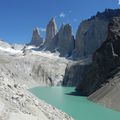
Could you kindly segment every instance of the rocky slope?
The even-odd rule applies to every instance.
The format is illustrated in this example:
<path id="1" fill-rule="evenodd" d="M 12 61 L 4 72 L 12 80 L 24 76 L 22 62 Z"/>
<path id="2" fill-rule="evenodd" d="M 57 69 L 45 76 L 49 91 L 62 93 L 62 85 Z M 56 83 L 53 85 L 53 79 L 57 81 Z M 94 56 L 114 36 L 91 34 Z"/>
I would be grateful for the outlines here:
<path id="1" fill-rule="evenodd" d="M 68 115 L 38 99 L 33 95 L 26 90 L 26 89 L 40 85 L 56 85 L 61 84 L 62 80 L 61 82 L 64 73 L 66 64 L 67 64 L 68 60 L 59 57 L 52 54 L 38 52 L 31 50 L 31 46 L 25 47 L 26 46 L 13 45 L 11 46 L 10 44 L 3 42 L 5 41 L 0 41 L 0 107 L 0 120 L 30 120 L 49 120 L 47 119 L 54 120 L 64 120 L 62 119 L 69 120 L 73 120 Z"/>
<path id="2" fill-rule="evenodd" d="M 32 39 L 30 43 L 28 44 L 31 45 L 39 46 L 43 43 L 43 39 L 40 37 L 40 33 L 39 28 L 34 28 L 33 30 Z"/>
<path id="3" fill-rule="evenodd" d="M 13 79 L 7 78 L 6 73 L 5 75 L 4 71 L 0 70 L 0 107 L 0 120 L 57 120 L 55 119 L 61 120 L 65 119 L 66 120 L 71 120 L 73 119 L 66 114 L 50 105 L 49 105 L 43 101 L 40 100 L 26 90 L 26 89 L 22 83 L 23 82 L 17 82 L 17 79 Z"/>
<path id="4" fill-rule="evenodd" d="M 88 98 L 94 101 L 99 102 L 105 105 L 106 106 L 113 108 L 117 110 L 120 110 L 120 106 L 119 102 L 120 98 L 120 78 L 119 80 L 120 72 L 120 45 L 119 47 L 120 41 L 120 16 L 116 16 L 110 21 L 108 29 L 108 35 L 107 39 L 98 50 L 94 53 L 93 58 L 92 66 L 90 71 L 89 71 L 87 76 L 85 78 L 80 84 L 77 88 L 77 90 L 79 90 L 85 94 L 88 95 L 92 95 Z M 94 92 L 96 93 L 93 93 Z"/>

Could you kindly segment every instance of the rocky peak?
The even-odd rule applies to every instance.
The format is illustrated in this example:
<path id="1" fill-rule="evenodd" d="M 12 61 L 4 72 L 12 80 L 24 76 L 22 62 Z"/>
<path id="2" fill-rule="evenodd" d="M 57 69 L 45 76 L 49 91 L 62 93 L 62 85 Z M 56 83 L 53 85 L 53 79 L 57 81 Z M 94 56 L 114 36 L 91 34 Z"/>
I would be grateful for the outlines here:
<path id="1" fill-rule="evenodd" d="M 48 24 L 46 29 L 46 33 L 45 44 L 47 44 L 47 46 L 52 39 L 53 39 L 57 32 L 57 26 L 54 18 L 52 18 Z"/>
<path id="2" fill-rule="evenodd" d="M 70 24 L 64 24 L 64 22 L 61 26 L 60 31 L 64 32 L 65 30 L 65 32 L 68 31 L 69 31 L 71 36 L 72 32 L 72 28 Z"/>
<path id="3" fill-rule="evenodd" d="M 40 46 L 40 45 L 43 41 L 43 40 L 40 36 L 40 31 L 38 27 L 37 27 L 33 29 L 32 39 L 30 43 L 30 45 Z"/>
<path id="4" fill-rule="evenodd" d="M 103 12 L 98 12 L 96 16 L 100 18 L 104 18 L 109 19 L 116 16 L 120 15 L 120 9 L 113 9 L 115 10 L 111 9 L 105 9 L 105 11 Z"/>
<path id="5" fill-rule="evenodd" d="M 76 35 L 76 39 L 75 48 L 73 56 L 76 57 L 87 57 L 93 54 L 96 49 L 99 48 L 102 43 L 106 40 L 108 33 L 108 25 L 110 20 L 114 17 L 120 15 L 120 9 L 114 9 L 116 10 L 108 9 L 107 9 L 103 12 L 98 12 L 96 16 L 94 16 L 89 19 L 82 22 L 78 28 Z"/>
<path id="6" fill-rule="evenodd" d="M 61 55 L 70 56 L 74 48 L 74 38 L 72 34 L 72 28 L 70 24 L 65 24 L 67 25 L 62 25 L 59 31 L 58 36 L 59 41 L 58 44 L 58 50 L 60 51 Z"/>
<path id="7" fill-rule="evenodd" d="M 65 26 L 63 23 L 59 31 L 59 37 L 62 38 L 67 39 L 72 37 L 72 28 L 70 24 L 66 24 Z"/>
<path id="8" fill-rule="evenodd" d="M 60 56 L 66 56 L 66 57 L 70 56 L 74 48 L 74 38 L 72 34 L 72 29 L 71 25 L 67 24 L 66 25 L 62 24 L 60 29 L 53 39 L 51 41 L 47 48 L 47 50 L 49 50 L 53 52 L 57 51 L 58 52 L 60 53 Z"/>
<path id="9" fill-rule="evenodd" d="M 69 57 L 71 55 L 74 48 L 74 38 L 72 34 L 72 28 L 70 24 L 64 24 L 66 25 L 62 24 L 60 29 L 58 33 L 55 41 L 57 41 L 56 50 L 60 53 L 60 57 L 61 56 Z"/>
<path id="10" fill-rule="evenodd" d="M 108 35 L 106 40 L 101 46 L 99 49 L 97 49 L 93 56 L 93 60 L 91 68 L 84 80 L 81 82 L 77 89 L 88 95 L 89 95 L 97 90 L 110 81 L 115 75 L 118 71 L 120 71 L 119 67 L 120 65 L 120 32 L 120 16 L 116 16 L 118 17 L 114 17 L 110 22 L 108 28 Z"/>
<path id="11" fill-rule="evenodd" d="M 37 27 L 33 29 L 33 33 L 32 38 L 33 39 L 39 40 L 40 36 L 40 31 L 38 27 Z"/>

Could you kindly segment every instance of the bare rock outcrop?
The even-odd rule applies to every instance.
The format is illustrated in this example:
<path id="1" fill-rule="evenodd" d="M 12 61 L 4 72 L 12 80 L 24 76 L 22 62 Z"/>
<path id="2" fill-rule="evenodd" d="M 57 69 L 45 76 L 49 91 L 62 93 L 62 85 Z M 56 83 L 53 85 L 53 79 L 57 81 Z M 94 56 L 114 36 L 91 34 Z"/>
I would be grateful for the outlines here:
<path id="1" fill-rule="evenodd" d="M 74 48 L 74 38 L 72 34 L 72 27 L 68 24 L 64 25 L 63 23 L 59 31 L 50 43 L 47 49 L 48 50 L 52 52 L 56 52 L 56 51 L 60 53 L 60 56 L 69 57 L 71 55 Z"/>
<path id="2" fill-rule="evenodd" d="M 52 18 L 48 24 L 46 30 L 46 32 L 45 43 L 44 43 L 46 47 L 47 47 L 56 34 L 58 30 L 57 31 L 57 26 L 54 18 Z"/>
<path id="3" fill-rule="evenodd" d="M 110 21 L 108 29 L 108 35 L 107 39 L 98 50 L 94 53 L 93 58 L 92 66 L 88 74 L 85 78 L 80 84 L 77 88 L 77 90 L 82 91 L 84 94 L 89 95 L 91 94 L 102 87 L 103 86 L 107 84 L 105 83 L 112 83 L 113 78 L 115 78 L 116 74 L 120 71 L 119 66 L 120 68 L 120 45 L 119 47 L 120 41 L 120 16 L 116 16 L 118 17 L 115 17 Z M 118 82 L 120 80 L 119 77 L 116 79 L 114 79 L 114 81 L 116 80 L 116 83 L 120 83 Z M 108 93 L 106 92 L 104 95 L 105 95 Z M 113 86 L 115 85 L 113 82 Z M 115 95 L 111 95 L 111 97 L 113 96 Z M 112 84 L 111 85 L 112 87 Z"/>
<path id="4" fill-rule="evenodd" d="M 111 19 L 113 17 L 120 14 L 120 10 L 118 9 L 114 10 L 110 9 L 107 9 L 103 12 L 102 13 L 98 12 L 96 16 L 94 16 L 89 19 L 82 22 L 78 28 L 76 36 L 75 49 L 73 53 L 73 57 L 85 57 L 93 54 L 97 48 L 99 48 L 104 41 L 106 40 L 108 33 L 108 26 L 109 22 Z"/>
<path id="5" fill-rule="evenodd" d="M 80 82 L 81 80 L 82 82 L 82 78 L 83 80 L 85 76 L 86 76 L 89 69 L 90 68 L 91 58 L 85 58 L 87 59 L 82 59 L 78 61 L 71 64 L 68 64 L 66 68 L 65 73 L 62 84 L 64 86 L 77 86 Z"/>
<path id="6" fill-rule="evenodd" d="M 34 28 L 33 30 L 32 39 L 30 43 L 28 44 L 31 45 L 40 46 L 43 42 L 43 40 L 40 36 L 40 32 L 39 28 Z"/>

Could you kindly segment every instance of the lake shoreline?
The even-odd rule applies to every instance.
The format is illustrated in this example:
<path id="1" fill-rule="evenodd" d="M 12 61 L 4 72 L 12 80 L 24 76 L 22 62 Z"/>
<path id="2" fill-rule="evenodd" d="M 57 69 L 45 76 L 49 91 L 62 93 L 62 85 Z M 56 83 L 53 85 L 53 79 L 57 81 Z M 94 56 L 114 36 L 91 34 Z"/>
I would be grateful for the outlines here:
<path id="1" fill-rule="evenodd" d="M 119 120 L 120 118 L 120 112 L 117 112 L 111 109 L 107 108 L 106 107 L 99 104 L 93 102 L 87 99 L 87 97 L 83 96 L 76 95 L 70 94 L 75 92 L 75 88 L 73 87 L 60 87 L 62 86 L 57 87 L 53 86 L 55 87 L 36 87 L 31 89 L 30 91 L 41 100 L 46 101 L 44 102 L 53 107 L 51 108 L 54 109 L 53 105 L 54 106 L 58 109 L 65 112 L 66 113 L 72 117 L 76 120 L 81 120 L 79 119 L 88 120 L 105 120 L 107 119 L 112 120 Z M 102 117 L 99 113 L 103 114 L 103 116 Z"/>
<path id="2" fill-rule="evenodd" d="M 33 96 L 35 99 L 36 104 L 38 107 L 45 115 L 49 120 L 74 120 L 72 117 L 63 111 L 48 103 L 41 99 L 40 99 L 37 97 L 32 93 L 31 94 L 30 89 L 36 88 L 39 87 L 46 87 L 44 86 L 36 86 L 32 88 L 31 86 L 30 88 L 28 91 L 28 93 L 29 91 L 32 97 Z"/>

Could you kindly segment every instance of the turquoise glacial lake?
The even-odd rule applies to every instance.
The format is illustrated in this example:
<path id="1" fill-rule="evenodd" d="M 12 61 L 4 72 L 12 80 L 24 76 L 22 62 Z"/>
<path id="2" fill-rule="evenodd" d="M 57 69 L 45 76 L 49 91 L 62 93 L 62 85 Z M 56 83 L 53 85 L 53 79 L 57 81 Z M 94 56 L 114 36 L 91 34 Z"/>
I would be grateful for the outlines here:
<path id="1" fill-rule="evenodd" d="M 59 109 L 60 109 L 65 112 L 71 116 L 76 120 L 120 120 L 120 112 L 119 112 L 106 108 L 105 107 L 98 104 L 96 104 L 86 99 L 88 98 L 85 97 L 72 95 L 68 95 L 73 92 L 74 92 L 74 88 L 72 87 L 37 87 L 29 90 L 40 99 L 41 99 L 54 106 Z"/>

